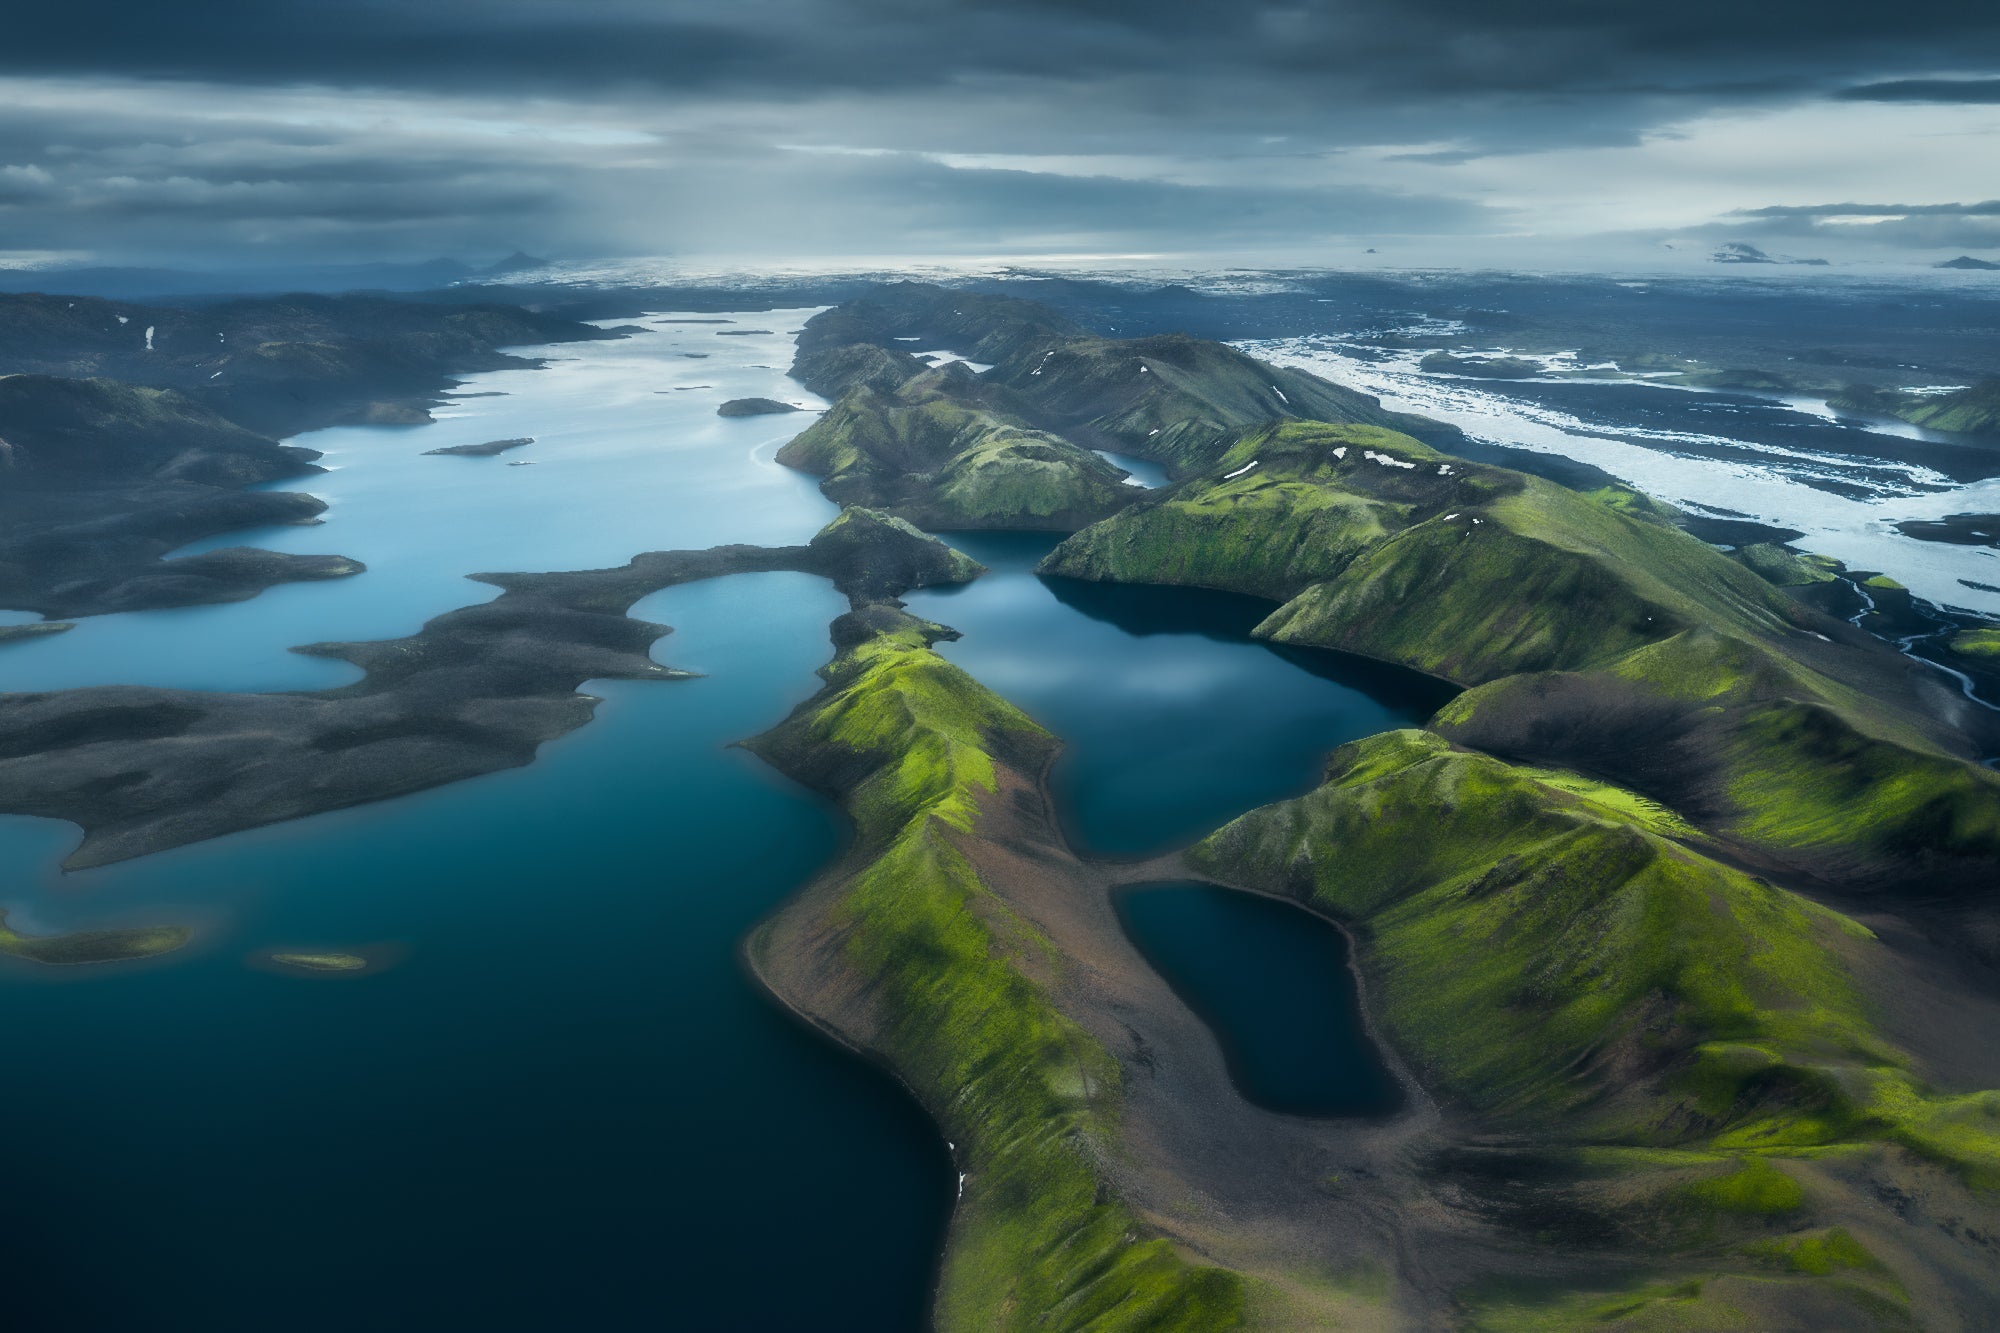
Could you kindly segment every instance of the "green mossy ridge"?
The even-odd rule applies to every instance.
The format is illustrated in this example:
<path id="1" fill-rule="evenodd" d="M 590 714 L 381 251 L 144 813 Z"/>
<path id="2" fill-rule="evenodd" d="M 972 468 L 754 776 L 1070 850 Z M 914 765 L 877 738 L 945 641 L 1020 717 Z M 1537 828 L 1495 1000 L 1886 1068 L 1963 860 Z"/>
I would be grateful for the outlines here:
<path id="1" fill-rule="evenodd" d="M 1896 591 L 1906 591 L 1905 585 L 1885 574 L 1877 574 L 1868 578 L 1865 582 L 1866 586 L 1874 589 Z"/>
<path id="2" fill-rule="evenodd" d="M 1748 1253 L 1771 1260 L 1792 1271 L 1825 1276 L 1841 1270 L 1879 1270 L 1881 1264 L 1863 1245 L 1842 1229 L 1835 1229 L 1758 1243 L 1745 1247 Z"/>
<path id="3" fill-rule="evenodd" d="M 1434 506 L 1455 497 L 1469 506 L 1485 496 L 1476 478 L 1439 482 L 1434 467 L 1424 479 L 1384 476 L 1375 489 L 1342 484 L 1335 449 L 1389 451 L 1416 445 L 1406 436 L 1378 427 L 1291 423 L 1244 436 L 1204 477 L 1190 479 L 1066 540 L 1044 562 L 1041 572 L 1100 581 L 1158 583 L 1216 588 L 1284 601 L 1304 587 L 1333 577 L 1372 543 L 1408 524 L 1413 508 L 1427 500 Z M 1249 468 L 1237 477 L 1214 475 Z"/>
<path id="4" fill-rule="evenodd" d="M 1727 1276 L 1692 1279 L 1638 1280 L 1625 1290 L 1509 1292 L 1500 1290 L 1469 1293 L 1464 1327 L 1477 1333 L 1766 1333 L 1771 1329 L 1864 1328 L 1885 1331 L 1919 1328 L 1902 1303 L 1858 1286 L 1793 1276 Z"/>
<path id="5" fill-rule="evenodd" d="M 1114 442 L 1119 449 L 1166 463 L 1177 475 L 1212 467 L 1226 457 L 1245 430 L 1277 421 L 1300 420 L 1371 426 L 1403 431 L 1436 427 L 1437 422 L 1384 409 L 1377 399 L 1300 371 L 1261 362 L 1227 345 L 1179 334 L 1127 340 L 1052 338 L 1025 346 L 996 366 L 991 375 L 1031 404 L 1038 420 Z"/>
<path id="6" fill-rule="evenodd" d="M 824 477 L 823 491 L 838 502 L 876 506 L 932 528 L 1074 529 L 1116 511 L 1134 498 L 1133 489 L 1122 485 L 1119 470 L 1094 453 L 978 403 L 979 389 L 969 372 L 947 368 L 918 375 L 890 393 L 865 385 L 849 390 L 818 422 L 779 450 L 778 461 Z"/>
<path id="7" fill-rule="evenodd" d="M 1850 688 L 1755 644 L 1698 628 L 1634 651 L 1595 672 L 1522 675 L 1471 689 L 1440 709 L 1431 725 L 1447 738 L 1502 754 L 1563 754 L 1586 768 L 1615 775 L 1641 768 L 1707 827 L 1833 878 L 1871 882 L 1886 876 L 1922 874 L 1944 889 L 1976 882 L 2000 859 L 2000 775 L 1935 751 L 1921 732 Z"/>
<path id="8" fill-rule="evenodd" d="M 1800 587 L 1835 581 L 1839 563 L 1828 557 L 1795 552 L 1778 543 L 1758 543 L 1738 548 L 1733 554 L 1734 558 L 1778 587 Z"/>
<path id="9" fill-rule="evenodd" d="M 996 790 L 995 749 L 1042 756 L 1053 742 L 1032 721 L 928 648 L 937 628 L 902 617 L 900 626 L 848 648 L 823 672 L 828 687 L 756 747 L 765 753 L 808 750 L 833 765 L 870 860 L 847 882 L 839 911 L 847 960 L 878 996 L 882 1051 L 935 1111 L 964 1153 L 968 1177 L 942 1274 L 936 1317 L 943 1330 L 1074 1329 L 1191 1333 L 1238 1326 L 1244 1298 L 1242 1279 L 1224 1270 L 1192 1267 L 1163 1239 L 1138 1240 L 1138 1219 L 1107 1194 L 1090 1156 L 1115 1112 L 1119 1073 L 1113 1056 L 1059 1012 L 1021 966 L 1051 966 L 1052 945 L 985 888 L 955 841 L 976 828 L 980 799 Z"/>
<path id="10" fill-rule="evenodd" d="M 1798 1182 L 1765 1159 L 1752 1157 L 1744 1160 L 1729 1172 L 1697 1181 L 1682 1188 L 1686 1197 L 1706 1209 L 1735 1214 L 1767 1216 L 1794 1212 L 1805 1204 L 1805 1194 Z"/>
<path id="11" fill-rule="evenodd" d="M 1552 785 L 1491 757 L 1456 750 L 1432 733 L 1401 730 L 1341 747 L 1317 792 L 1244 815 L 1193 849 L 1192 863 L 1225 879 L 1292 893 L 1356 927 L 1378 1020 L 1441 1090 L 1501 1122 L 1554 1133 L 1574 1143 L 1746 1153 L 1888 1139 L 1951 1165 L 1978 1184 L 2000 1183 L 2000 1093 L 1936 1099 L 1917 1087 L 1906 1059 L 1874 1030 L 1841 956 L 1873 940 L 1862 926 L 1618 817 L 1619 799 Z"/>
<path id="12" fill-rule="evenodd" d="M 135 960 L 162 955 L 185 946 L 192 939 L 192 929 L 182 926 L 160 926 L 123 929 L 85 930 L 50 936 L 25 936 L 5 926 L 6 913 L 0 910 L 0 952 L 46 965 L 69 966 Z"/>
<path id="13" fill-rule="evenodd" d="M 1257 466 L 1238 478 L 1200 478 L 1076 535 L 1051 554 L 1042 571 L 1081 578 L 1223 587 L 1285 602 L 1257 631 L 1277 641 L 1340 649 L 1403 664 L 1464 685 L 1517 673 L 1603 662 L 1693 624 L 1718 623 L 1750 637 L 1788 633 L 1799 608 L 1750 571 L 1672 526 L 1665 511 L 1635 492 L 1615 487 L 1584 495 L 1534 477 L 1449 458 L 1408 437 L 1377 429 L 1296 421 L 1251 432 L 1234 443 L 1217 470 Z"/>
<path id="14" fill-rule="evenodd" d="M 985 389 L 1007 395 L 1014 420 L 1165 463 L 1177 475 L 1203 468 L 1218 460 L 1243 430 L 1277 420 L 1308 419 L 1418 431 L 1443 428 L 1426 418 L 1384 409 L 1377 398 L 1331 383 L 1306 372 L 1261 362 L 1227 345 L 1178 333 L 1123 340 L 1098 337 L 1038 303 L 916 283 L 888 285 L 812 318 L 801 337 L 793 374 L 831 398 L 861 383 L 888 394 L 924 371 L 922 363 L 899 348 L 903 338 L 949 348 L 994 367 L 978 378 Z"/>
<path id="15" fill-rule="evenodd" d="M 1829 406 L 1895 417 L 1928 429 L 1978 435 L 2000 435 L 2000 379 L 1988 379 L 1952 394 L 1914 394 L 1862 385 L 1848 385 L 1829 400 Z"/>
<path id="16" fill-rule="evenodd" d="M 1952 652 L 1965 656 L 1980 659 L 2000 659 L 2000 629 L 1982 628 L 1965 630 L 1955 634 L 1946 644 Z"/>

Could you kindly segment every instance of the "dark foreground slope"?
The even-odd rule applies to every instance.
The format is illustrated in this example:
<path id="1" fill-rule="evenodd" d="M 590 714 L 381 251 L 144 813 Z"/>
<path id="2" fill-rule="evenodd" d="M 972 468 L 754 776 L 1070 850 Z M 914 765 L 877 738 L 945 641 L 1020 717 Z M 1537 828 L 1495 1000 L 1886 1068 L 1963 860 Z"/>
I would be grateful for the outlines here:
<path id="1" fill-rule="evenodd" d="M 141 388 L 112 381 L 22 374 L 0 377 L 0 606 L 68 616 L 242 599 L 278 582 L 343 576 L 361 571 L 358 563 L 335 556 L 301 556 L 237 548 L 162 563 L 160 558 L 176 547 L 220 531 L 268 524 L 316 522 L 325 504 L 309 495 L 239 488 L 317 471 L 315 451 L 279 443 L 244 429 L 174 391 Z"/>
<path id="2" fill-rule="evenodd" d="M 530 364 L 499 349 L 619 336 L 572 320 L 503 305 L 444 306 L 379 297 L 296 295 L 181 307 L 32 294 L 0 296 L 0 372 L 103 378 L 178 391 L 251 430 L 280 436 L 345 421 L 421 420 L 446 376 Z"/>
<path id="3" fill-rule="evenodd" d="M 239 488 L 314 472 L 317 453 L 268 438 L 347 420 L 421 421 L 450 374 L 529 363 L 500 351 L 501 346 L 615 336 L 587 325 L 506 307 L 445 308 L 371 298 L 292 297 L 186 309 L 33 295 L 0 297 L 0 607 L 74 616 L 245 599 L 276 583 L 357 574 L 360 564 L 338 556 L 296 556 L 237 547 L 162 564 L 160 557 L 189 542 L 236 529 L 315 521 L 326 506 L 310 495 Z"/>

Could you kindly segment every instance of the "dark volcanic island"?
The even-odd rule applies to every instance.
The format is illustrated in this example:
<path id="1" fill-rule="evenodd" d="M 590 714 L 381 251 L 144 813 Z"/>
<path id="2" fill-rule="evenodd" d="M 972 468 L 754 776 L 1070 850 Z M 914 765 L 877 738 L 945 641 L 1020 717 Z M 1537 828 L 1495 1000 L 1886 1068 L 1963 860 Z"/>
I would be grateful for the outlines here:
<path id="1" fill-rule="evenodd" d="M 730 399 L 717 408 L 717 415 L 724 417 L 742 417 L 785 414 L 803 410 L 795 405 L 761 397 Z"/>
<path id="2" fill-rule="evenodd" d="M 442 447 L 424 451 L 425 456 L 490 457 L 535 443 L 534 437 L 515 437 L 481 443 Z"/>

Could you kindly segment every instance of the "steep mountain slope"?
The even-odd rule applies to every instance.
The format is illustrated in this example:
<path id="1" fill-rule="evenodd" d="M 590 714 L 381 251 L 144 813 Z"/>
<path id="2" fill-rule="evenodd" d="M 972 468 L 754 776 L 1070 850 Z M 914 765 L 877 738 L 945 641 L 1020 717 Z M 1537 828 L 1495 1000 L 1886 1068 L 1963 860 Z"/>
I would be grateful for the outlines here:
<path id="1" fill-rule="evenodd" d="M 864 383 L 849 390 L 820 420 L 779 450 L 778 461 L 825 477 L 821 490 L 836 502 L 881 507 L 931 530 L 1001 528 L 1071 531 L 1112 513 L 1136 497 L 1132 488 L 1119 484 L 1122 473 L 1093 452 L 1023 424 L 1017 417 L 991 405 L 996 395 L 983 389 L 961 363 L 923 371 L 886 393 Z"/>
<path id="2" fill-rule="evenodd" d="M 1142 1236 L 1140 1222 L 1112 1190 L 1098 1157 L 1110 1148 L 1121 1073 L 1111 1053 L 1053 1002 L 1048 971 L 1063 967 L 1046 936 L 989 887 L 966 848 L 994 823 L 983 809 L 1002 787 L 1030 789 L 1056 744 L 1040 727 L 929 649 L 942 629 L 877 606 L 836 624 L 840 655 L 822 672 L 827 687 L 752 747 L 787 773 L 837 795 L 856 823 L 860 846 L 834 874 L 757 934 L 751 954 L 782 995 L 888 1060 L 924 1101 L 961 1152 L 963 1193 L 943 1266 L 935 1313 L 944 1330 L 1081 1329 L 1205 1333 L 1239 1326 L 1244 1294 L 1236 1274 L 1191 1263 L 1163 1238 Z"/>
<path id="3" fill-rule="evenodd" d="M 1656 796 L 1761 855 L 1843 884 L 1891 890 L 1902 903 L 1946 910 L 1969 943 L 2000 957 L 2000 907 L 1978 888 L 2000 882 L 2000 777 L 1966 761 L 1965 702 L 1885 645 L 1798 603 L 1742 565 L 1676 529 L 1663 512 L 1628 490 L 1576 493 L 1518 473 L 1456 461 L 1390 433 L 1294 422 L 1249 433 L 1210 471 L 1067 539 L 1043 564 L 1044 573 L 1089 579 L 1194 584 L 1251 593 L 1282 603 L 1256 631 L 1277 641 L 1341 649 L 1409 666 L 1475 688 L 1442 711 L 1434 724 L 1453 739 L 1509 757 L 1582 768 Z"/>
<path id="4" fill-rule="evenodd" d="M 1098 337 L 1042 306 L 1019 300 L 905 282 L 815 316 L 801 337 L 793 374 L 817 391 L 833 397 L 861 383 L 886 391 L 922 369 L 912 350 L 941 347 L 992 367 L 981 381 L 1011 391 L 1010 411 L 1033 427 L 1164 463 L 1177 475 L 1210 464 L 1244 428 L 1275 420 L 1303 418 L 1450 434 L 1440 423 L 1382 409 L 1378 400 L 1295 370 L 1268 365 L 1222 344 L 1177 334 L 1125 340 Z"/>
<path id="5" fill-rule="evenodd" d="M 444 375 L 521 363 L 500 348 L 617 336 L 576 321 L 500 305 L 451 306 L 367 296 L 289 296 L 180 307 L 33 294 L 0 296 L 0 372 L 111 378 L 138 385 L 176 389 L 249 429 L 281 436 L 347 419 L 419 415 Z"/>
<path id="6" fill-rule="evenodd" d="M 1929 429 L 1982 436 L 2000 436 L 2000 379 L 1988 379 L 1956 392 L 1944 394 L 1918 394 L 1851 385 L 1828 401 L 1831 407 L 1892 416 Z"/>
<path id="7" fill-rule="evenodd" d="M 1190 861 L 1222 879 L 1297 897 L 1354 929 L 1376 1021 L 1434 1089 L 1469 1111 L 1489 1145 L 1444 1153 L 1437 1168 L 1500 1217 L 1540 1231 L 1540 1240 L 1599 1250 L 1598 1283 L 1620 1268 L 1609 1252 L 1633 1248 L 1623 1306 L 1569 1280 L 1531 1289 L 1469 1286 L 1459 1296 L 1478 1327 L 1659 1327 L 1870 1328 L 1916 1323 L 1975 1326 L 1995 1311 L 1981 1245 L 1954 1226 L 1930 1226 L 1893 1201 L 1920 1179 L 1934 1207 L 1987 1215 L 2000 1174 L 2000 1093 L 1940 1094 L 1873 1019 L 1887 952 L 1859 924 L 1709 858 L 1676 814 L 1585 778 L 1516 768 L 1419 732 L 1398 732 L 1342 747 L 1319 791 L 1245 815 L 1196 847 Z M 1788 1259 L 1839 1236 L 1846 1260 L 1818 1266 Z M 1912 1293 L 1928 1312 L 1913 1321 Z"/>

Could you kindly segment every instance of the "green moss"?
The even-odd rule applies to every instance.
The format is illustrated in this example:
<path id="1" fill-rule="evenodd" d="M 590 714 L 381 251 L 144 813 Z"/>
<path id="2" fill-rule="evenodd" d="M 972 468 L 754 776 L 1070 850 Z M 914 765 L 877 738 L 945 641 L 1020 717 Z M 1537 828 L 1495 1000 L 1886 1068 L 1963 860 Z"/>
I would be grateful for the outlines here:
<path id="1" fill-rule="evenodd" d="M 1144 1239 L 1135 1216 L 1111 1194 L 1093 1159 L 1118 1105 L 1118 1067 L 1109 1053 L 1054 1006 L 1034 974 L 1058 963 L 1047 940 L 984 886 L 958 841 L 978 827 L 981 799 L 996 791 L 999 752 L 1021 759 L 1046 755 L 1050 740 L 1032 721 L 928 649 L 929 626 L 910 622 L 851 648 L 826 669 L 827 688 L 757 747 L 780 761 L 822 766 L 822 778 L 841 789 L 867 852 L 837 907 L 847 964 L 878 998 L 881 1048 L 961 1145 L 968 1177 L 942 1274 L 936 1315 L 943 1329 L 1210 1330 L 1237 1326 L 1245 1296 L 1240 1278 L 1224 1270 L 1193 1267 L 1163 1239 Z"/>
<path id="2" fill-rule="evenodd" d="M 980 404 L 968 377 L 929 371 L 889 393 L 864 385 L 849 391 L 811 427 L 779 450 L 778 461 L 825 477 L 822 489 L 841 504 L 876 506 L 931 528 L 1049 528 L 1068 531 L 1115 511 L 1136 498 L 1134 490 L 1121 484 L 1117 470 L 1096 454 Z"/>
<path id="3" fill-rule="evenodd" d="M 1484 1333 L 1718 1333 L 1765 1333 L 1772 1329 L 1857 1328 L 1896 1330 L 1917 1327 L 1901 1302 L 1859 1286 L 1775 1275 L 1760 1277 L 1719 1273 L 1698 1278 L 1636 1279 L 1621 1289 L 1584 1291 L 1487 1289 L 1468 1293 L 1466 1327 Z"/>
<path id="4" fill-rule="evenodd" d="M 1876 574 L 1865 581 L 1867 587 L 1885 590 L 1906 590 L 1904 585 L 1885 574 Z"/>
<path id="5" fill-rule="evenodd" d="M 1880 1267 L 1879 1261 L 1862 1245 L 1844 1230 L 1836 1229 L 1761 1242 L 1745 1247 L 1748 1253 L 1771 1260 L 1792 1271 L 1822 1276 L 1845 1270 L 1874 1270 Z"/>
<path id="6" fill-rule="evenodd" d="M 1759 1216 L 1770 1216 L 1794 1211 L 1805 1205 L 1804 1191 L 1794 1179 L 1763 1158 L 1752 1157 L 1745 1159 L 1731 1171 L 1695 1182 L 1683 1188 L 1684 1197 L 1702 1207 L 1728 1213 Z"/>
<path id="7" fill-rule="evenodd" d="M 1607 813 L 1663 836 L 1679 839 L 1698 839 L 1700 832 L 1673 811 L 1655 801 L 1620 787 L 1568 771 L 1521 766 L 1519 770 L 1545 786 L 1570 794 Z"/>
<path id="8" fill-rule="evenodd" d="M 1988 628 L 1962 630 L 1948 641 L 1949 650 L 1964 656 L 1980 659 L 2000 659 L 2000 629 Z"/>
<path id="9" fill-rule="evenodd" d="M 24 936 L 5 925 L 6 913 L 0 910 L 0 952 L 46 965 L 68 966 L 134 960 L 162 955 L 185 946 L 193 936 L 188 927 L 164 926 L 100 930 L 85 930 L 50 936 Z"/>
<path id="10" fill-rule="evenodd" d="M 366 970 L 369 965 L 367 959 L 357 955 L 334 952 L 275 952 L 268 955 L 272 962 L 306 971 L 348 973 Z"/>
<path id="11" fill-rule="evenodd" d="M 1224 474 L 1188 480 L 1166 495 L 1083 530 L 1050 555 L 1043 572 L 1090 579 L 1194 585 L 1251 593 L 1285 602 L 1257 631 L 1278 641 L 1341 649 L 1407 665 L 1459 683 L 1474 683 L 1524 671 L 1599 664 L 1697 623 L 1721 623 L 1755 636 L 1787 633 L 1795 607 L 1760 578 L 1671 525 L 1669 511 L 1626 487 L 1607 487 L 1586 496 L 1532 477 L 1448 458 L 1405 436 L 1379 428 L 1294 422 L 1246 433 L 1215 466 Z"/>
<path id="12" fill-rule="evenodd" d="M 1826 557 L 1795 552 L 1778 543 L 1759 543 L 1740 547 L 1734 553 L 1734 558 L 1775 585 L 1782 587 L 1798 587 L 1835 581 L 1838 562 Z"/>
<path id="13" fill-rule="evenodd" d="M 1736 1154 L 1886 1140 L 1924 1152 L 1983 1182 L 2000 1163 L 2000 1094 L 1938 1099 L 1917 1084 L 1906 1056 L 1877 1034 L 1842 957 L 1873 938 L 1857 923 L 1659 836 L 1657 814 L 1570 779 L 1556 781 L 1406 730 L 1341 747 L 1317 792 L 1245 815 L 1195 847 L 1190 859 L 1226 879 L 1296 894 L 1358 928 L 1363 963 L 1385 1032 L 1446 1092 L 1495 1120 L 1555 1130 L 1572 1143 Z M 1776 1168 L 1752 1163 L 1719 1191 L 1769 1184 Z"/>
<path id="14" fill-rule="evenodd" d="M 1987 769 L 1937 752 L 1913 720 L 1756 642 L 1699 628 L 1633 651 L 1593 672 L 1519 676 L 1472 689 L 1439 711 L 1432 724 L 1451 739 L 1504 753 L 1571 758 L 1630 781 L 1661 780 L 1659 754 L 1646 738 L 1674 735 L 1681 766 L 1671 779 L 1708 827 L 1828 878 L 1863 879 L 1921 876 L 1933 885 L 1987 881 L 2000 857 L 2000 778 Z"/>

